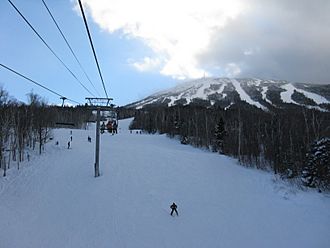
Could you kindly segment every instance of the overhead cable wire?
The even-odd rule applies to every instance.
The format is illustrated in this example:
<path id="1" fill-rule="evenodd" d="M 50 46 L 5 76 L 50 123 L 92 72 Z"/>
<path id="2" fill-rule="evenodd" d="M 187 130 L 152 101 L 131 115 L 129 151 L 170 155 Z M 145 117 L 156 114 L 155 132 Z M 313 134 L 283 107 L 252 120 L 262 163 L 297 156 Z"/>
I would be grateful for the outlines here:
<path id="1" fill-rule="evenodd" d="M 33 31 L 44 44 L 61 63 L 69 72 L 76 80 L 89 94 L 93 95 L 95 94 L 91 93 L 89 89 L 85 87 L 85 86 L 76 76 L 66 65 L 63 61 L 54 51 L 46 42 L 29 22 L 19 10 L 12 2 L 11 0 L 7 0 L 17 12 L 23 19 Z"/>
<path id="2" fill-rule="evenodd" d="M 43 3 L 48 12 L 61 35 L 71 52 L 75 59 L 79 65 L 80 67 L 87 79 L 93 87 L 95 91 L 96 91 L 98 95 L 100 95 L 98 91 L 97 90 L 89 77 L 86 72 L 76 55 L 73 50 L 65 36 L 58 24 L 50 10 L 47 5 L 45 1 L 43 0 L 42 1 Z"/>
<path id="3" fill-rule="evenodd" d="M 71 99 L 67 98 L 60 94 L 37 82 L 33 80 L 11 68 L 0 63 L 0 66 L 4 68 L 21 77 L 44 89 L 60 97 L 61 98 L 65 98 L 70 101 L 78 104 L 82 104 L 78 102 Z"/>
<path id="4" fill-rule="evenodd" d="M 95 50 L 93 44 L 90 32 L 88 27 L 87 20 L 84 13 L 83 7 L 81 1 L 82 0 L 78 0 L 81 11 L 85 25 L 88 35 L 93 52 L 95 61 L 96 61 L 97 66 L 98 70 L 102 83 L 105 94 L 108 99 L 108 95 L 106 90 L 105 85 L 100 68 L 97 58 Z"/>

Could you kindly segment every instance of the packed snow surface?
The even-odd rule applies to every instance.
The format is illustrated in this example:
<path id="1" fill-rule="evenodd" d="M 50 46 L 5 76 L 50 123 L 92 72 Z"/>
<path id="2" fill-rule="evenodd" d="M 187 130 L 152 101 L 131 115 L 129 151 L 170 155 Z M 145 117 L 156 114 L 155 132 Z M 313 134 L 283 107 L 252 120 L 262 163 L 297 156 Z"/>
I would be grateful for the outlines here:
<path id="1" fill-rule="evenodd" d="M 269 87 L 265 86 L 263 87 L 262 88 L 262 93 L 261 91 L 262 97 L 262 99 L 266 101 L 271 104 L 273 103 L 267 98 L 267 94 L 268 88 Z"/>
<path id="2" fill-rule="evenodd" d="M 282 86 L 282 88 L 287 90 L 281 93 L 281 98 L 283 102 L 290 103 L 299 104 L 293 100 L 292 97 L 292 96 L 294 92 L 295 91 L 299 92 L 303 94 L 308 98 L 312 99 L 316 104 L 326 104 L 330 103 L 327 99 L 317 94 L 299 89 L 295 87 L 291 84 L 290 83 Z"/>
<path id="3" fill-rule="evenodd" d="M 241 99 L 241 100 L 245 101 L 250 104 L 255 106 L 264 110 L 267 110 L 267 108 L 259 103 L 251 99 L 251 97 L 244 91 L 239 82 L 235 79 L 231 79 L 231 81 L 233 85 L 238 93 Z"/>
<path id="4" fill-rule="evenodd" d="M 236 160 L 217 154 L 182 145 L 176 140 L 172 140 L 163 135 L 152 135 L 131 133 L 127 130 L 130 120 L 122 120 L 119 125 L 119 134 L 113 136 L 107 133 L 101 135 L 100 177 L 94 178 L 95 130 L 73 130 L 72 149 L 66 147 L 70 135 L 68 129 L 55 130 L 53 144 L 49 143 L 41 156 L 31 155 L 30 162 L 21 163 L 19 173 L 13 163 L 6 178 L 0 177 L 0 248 L 73 248 L 95 247 L 136 248 L 206 248 L 210 247 L 233 248 L 245 247 L 262 248 L 312 247 L 323 248 L 330 248 L 330 197 L 311 191 L 299 191 L 277 180 L 269 173 L 248 169 L 238 165 Z M 171 217 L 169 207 L 173 201 L 178 205 L 179 216 Z M 89 134 L 92 138 L 92 143 L 86 142 Z M 59 141 L 59 146 L 55 146 L 55 141 Z"/>

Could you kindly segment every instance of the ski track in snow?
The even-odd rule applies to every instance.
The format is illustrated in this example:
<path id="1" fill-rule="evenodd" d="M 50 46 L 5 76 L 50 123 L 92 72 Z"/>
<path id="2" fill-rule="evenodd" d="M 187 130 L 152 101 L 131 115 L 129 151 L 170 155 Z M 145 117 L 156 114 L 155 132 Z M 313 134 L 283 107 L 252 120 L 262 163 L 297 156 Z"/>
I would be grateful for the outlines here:
<path id="1" fill-rule="evenodd" d="M 0 248 L 76 247 L 157 248 L 179 247 L 184 248 L 217 247 L 228 248 L 245 247 L 264 248 L 309 247 L 328 248 L 330 243 L 329 231 L 330 227 L 330 198 L 312 191 L 302 192 L 289 187 L 282 182 L 273 182 L 274 178 L 271 174 L 238 166 L 236 160 L 213 153 L 182 145 L 176 140 L 172 140 L 163 135 L 130 134 L 127 128 L 131 120 L 122 120 L 119 126 L 119 134 L 114 136 L 107 133 L 101 135 L 100 167 L 101 176 L 94 179 L 95 130 L 73 130 L 72 149 L 65 149 L 69 136 L 69 129 L 55 130 L 55 139 L 61 143 L 59 147 L 47 143 L 46 152 L 41 156 L 35 156 L 31 162 L 22 163 L 20 172 L 16 175 L 11 168 L 6 179 L 0 178 L 1 191 L 0 196 Z M 174 200 L 177 204 L 180 217 L 170 215 L 169 206 Z M 89 134 L 92 138 L 92 143 L 86 142 Z"/>
<path id="2" fill-rule="evenodd" d="M 239 82 L 235 79 L 230 79 L 230 80 L 238 93 L 241 99 L 241 100 L 245 101 L 250 104 L 255 106 L 264 110 L 267 110 L 267 108 L 259 103 L 251 99 L 251 97 L 244 91 Z"/>
<path id="3" fill-rule="evenodd" d="M 315 103 L 319 104 L 323 104 L 323 103 L 327 104 L 330 103 L 327 99 L 317 94 L 302 90 L 295 87 L 290 83 L 286 84 L 281 87 L 286 90 L 285 92 L 281 92 L 281 98 L 283 102 L 289 103 L 293 103 L 299 105 L 301 105 L 294 101 L 291 97 L 294 92 L 294 90 L 303 94 L 308 98 L 309 98 L 315 101 Z"/>
<path id="4" fill-rule="evenodd" d="M 284 85 L 280 88 L 287 90 L 285 91 L 280 93 L 282 101 L 288 103 L 292 103 L 298 105 L 304 106 L 310 109 L 315 109 L 324 112 L 328 112 L 327 110 L 322 108 L 318 106 L 314 106 L 301 104 L 298 103 L 292 99 L 292 95 L 293 95 L 295 90 L 305 95 L 306 97 L 311 99 L 315 101 L 315 103 L 319 104 L 326 103 L 330 103 L 328 100 L 323 97 L 316 94 L 299 89 L 295 87 L 290 83 Z"/>
<path id="5" fill-rule="evenodd" d="M 265 86 L 263 87 L 262 88 L 262 93 L 261 91 L 262 97 L 262 99 L 266 101 L 271 104 L 273 103 L 267 98 L 267 94 L 268 88 L 269 87 Z"/>

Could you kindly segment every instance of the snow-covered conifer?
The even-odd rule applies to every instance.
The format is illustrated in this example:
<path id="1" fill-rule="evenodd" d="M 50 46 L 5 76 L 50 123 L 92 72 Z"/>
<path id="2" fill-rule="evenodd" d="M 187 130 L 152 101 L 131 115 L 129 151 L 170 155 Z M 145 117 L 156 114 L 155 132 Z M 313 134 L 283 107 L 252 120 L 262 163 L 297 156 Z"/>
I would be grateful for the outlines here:
<path id="1" fill-rule="evenodd" d="M 330 189 L 330 138 L 326 137 L 321 139 L 314 142 L 309 153 L 307 155 L 307 164 L 303 172 L 303 176 L 302 180 L 306 186 L 320 189 Z"/>

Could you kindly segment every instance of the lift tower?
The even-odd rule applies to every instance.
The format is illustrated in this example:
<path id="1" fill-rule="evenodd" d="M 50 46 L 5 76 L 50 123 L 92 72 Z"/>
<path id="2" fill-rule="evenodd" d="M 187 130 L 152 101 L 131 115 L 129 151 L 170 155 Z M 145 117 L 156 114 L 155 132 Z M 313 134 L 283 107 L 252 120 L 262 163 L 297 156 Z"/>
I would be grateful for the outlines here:
<path id="1" fill-rule="evenodd" d="M 94 111 L 97 111 L 96 130 L 96 139 L 95 158 L 94 168 L 95 170 L 95 177 L 96 177 L 100 176 L 99 163 L 100 133 L 100 112 L 103 111 L 113 111 L 113 109 L 114 105 L 109 103 L 114 99 L 110 98 L 94 98 L 86 97 L 87 104 L 90 109 Z"/>

